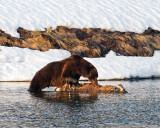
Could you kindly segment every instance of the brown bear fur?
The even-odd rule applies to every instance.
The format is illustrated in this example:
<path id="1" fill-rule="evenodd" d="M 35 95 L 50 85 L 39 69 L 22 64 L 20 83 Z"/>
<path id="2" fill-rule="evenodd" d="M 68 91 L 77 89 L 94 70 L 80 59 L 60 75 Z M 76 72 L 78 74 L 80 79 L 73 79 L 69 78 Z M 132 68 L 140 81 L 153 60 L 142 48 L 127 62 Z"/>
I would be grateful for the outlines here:
<path id="1" fill-rule="evenodd" d="M 90 63 L 78 55 L 72 55 L 64 60 L 52 62 L 48 64 L 38 71 L 33 78 L 30 85 L 29 91 L 35 92 L 40 91 L 45 88 L 51 86 L 57 87 L 61 87 L 65 84 L 68 83 L 68 84 L 76 86 L 79 85 L 78 81 L 80 77 L 80 76 L 87 77 L 89 81 L 93 84 L 97 84 L 97 80 L 98 74 L 97 69 Z"/>

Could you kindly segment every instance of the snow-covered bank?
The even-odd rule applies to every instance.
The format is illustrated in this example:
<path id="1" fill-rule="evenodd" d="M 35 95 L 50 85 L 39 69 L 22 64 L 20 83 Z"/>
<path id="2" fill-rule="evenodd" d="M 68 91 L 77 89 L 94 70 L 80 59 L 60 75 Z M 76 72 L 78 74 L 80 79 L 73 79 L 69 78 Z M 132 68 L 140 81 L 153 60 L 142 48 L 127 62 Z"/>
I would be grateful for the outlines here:
<path id="1" fill-rule="evenodd" d="M 159 61 L 160 55 L 160 51 L 156 51 L 153 57 L 134 57 L 120 56 L 116 56 L 114 52 L 111 51 L 109 54 L 107 54 L 105 58 L 95 58 L 91 59 L 87 58 L 86 59 L 94 65 L 98 69 L 99 75 L 99 79 L 120 79 L 129 78 L 140 77 L 142 78 L 156 76 L 160 76 L 160 59 Z"/>
<path id="2" fill-rule="evenodd" d="M 59 25 L 64 25 L 74 27 L 82 28 L 86 27 L 97 28 L 97 27 L 115 30 L 126 31 L 142 32 L 149 27 L 160 30 L 160 23 L 159 25 L 160 17 L 160 0 L 72 0 L 68 1 L 64 0 L 23 0 L 0 0 L 0 28 L 13 36 L 19 36 L 16 31 L 18 27 L 22 27 L 27 29 L 36 30 L 42 30 L 45 28 L 50 27 L 55 28 Z"/>
<path id="3" fill-rule="evenodd" d="M 50 62 L 60 60 L 70 56 L 70 52 L 63 50 L 55 50 L 57 49 L 46 51 L 47 52 L 42 52 L 35 50 L 31 50 L 26 48 L 8 47 L 0 46 L 0 81 L 30 81 L 34 75 L 36 71 L 37 71 Z M 120 56 L 116 56 L 114 52 L 111 51 L 110 53 L 105 56 L 107 57 L 95 58 L 83 58 L 90 62 L 97 68 L 99 75 L 98 79 L 116 79 L 114 78 L 121 79 L 123 78 L 138 77 L 136 76 L 143 77 L 160 76 L 160 51 L 156 51 L 153 57 L 132 57 Z"/>

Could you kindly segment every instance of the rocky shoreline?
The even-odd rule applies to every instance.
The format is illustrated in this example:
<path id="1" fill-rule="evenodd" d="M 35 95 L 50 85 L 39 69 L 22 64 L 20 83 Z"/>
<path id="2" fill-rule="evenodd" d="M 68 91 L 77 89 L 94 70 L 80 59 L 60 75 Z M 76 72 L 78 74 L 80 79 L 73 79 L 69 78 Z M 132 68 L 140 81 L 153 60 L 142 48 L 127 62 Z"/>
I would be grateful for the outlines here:
<path id="1" fill-rule="evenodd" d="M 35 50 L 46 51 L 50 49 L 63 49 L 69 51 L 73 54 L 77 54 L 82 56 L 83 57 L 103 57 L 111 50 L 117 53 L 117 55 L 122 54 L 120 55 L 129 56 L 153 56 L 155 50 L 160 50 L 160 31 L 149 28 L 142 33 L 129 32 L 125 32 L 115 31 L 113 32 L 110 30 L 98 28 L 85 28 L 81 29 L 77 28 L 70 28 L 66 26 L 57 26 L 56 30 L 51 28 L 46 28 L 45 31 L 31 31 L 20 27 L 16 30 L 20 34 L 20 38 L 14 37 L 13 37 L 9 34 L 6 33 L 2 30 L 0 30 L 0 45 L 3 46 L 7 46 L 11 47 L 15 46 L 17 47 L 34 49 Z"/>

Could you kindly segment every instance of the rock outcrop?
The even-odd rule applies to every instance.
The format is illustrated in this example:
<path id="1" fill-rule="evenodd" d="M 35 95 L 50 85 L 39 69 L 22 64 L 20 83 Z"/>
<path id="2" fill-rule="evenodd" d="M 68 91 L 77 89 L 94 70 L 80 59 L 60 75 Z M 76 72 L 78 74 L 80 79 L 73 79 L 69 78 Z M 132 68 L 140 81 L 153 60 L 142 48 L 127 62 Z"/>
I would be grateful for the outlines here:
<path id="1" fill-rule="evenodd" d="M 160 31 L 149 28 L 142 33 L 139 34 L 134 32 L 123 32 L 117 31 L 113 32 L 110 30 L 98 28 L 85 28 L 81 29 L 75 28 L 70 28 L 66 26 L 57 26 L 57 28 L 53 30 L 50 28 L 45 29 L 45 31 L 30 31 L 20 27 L 16 30 L 20 34 L 20 38 L 14 37 L 10 35 L 5 33 L 4 31 L 0 30 L 0 45 L 7 46 L 15 46 L 23 48 L 28 48 L 37 50 L 46 51 L 50 49 L 64 49 L 71 52 L 71 53 L 75 53 L 80 55 L 84 57 L 102 57 L 106 55 L 110 50 L 112 50 L 118 54 L 119 54 L 127 56 L 153 56 L 154 52 L 154 50 L 160 50 Z"/>

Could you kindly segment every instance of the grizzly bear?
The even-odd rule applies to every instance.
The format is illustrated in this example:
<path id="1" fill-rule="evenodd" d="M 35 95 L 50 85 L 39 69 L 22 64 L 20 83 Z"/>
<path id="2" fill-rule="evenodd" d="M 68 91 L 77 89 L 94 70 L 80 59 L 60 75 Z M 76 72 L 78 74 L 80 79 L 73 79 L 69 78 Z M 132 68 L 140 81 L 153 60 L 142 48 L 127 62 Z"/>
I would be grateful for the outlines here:
<path id="1" fill-rule="evenodd" d="M 98 74 L 97 69 L 90 63 L 78 55 L 71 55 L 71 56 L 67 58 L 60 61 L 51 62 L 38 71 L 33 78 L 30 85 L 29 91 L 34 92 L 38 92 L 47 87 L 52 86 L 59 88 L 63 86 L 65 84 L 69 84 L 72 86 L 78 86 L 79 84 L 79 80 L 80 76 L 87 77 L 89 81 L 93 84 L 97 84 L 97 80 Z"/>

